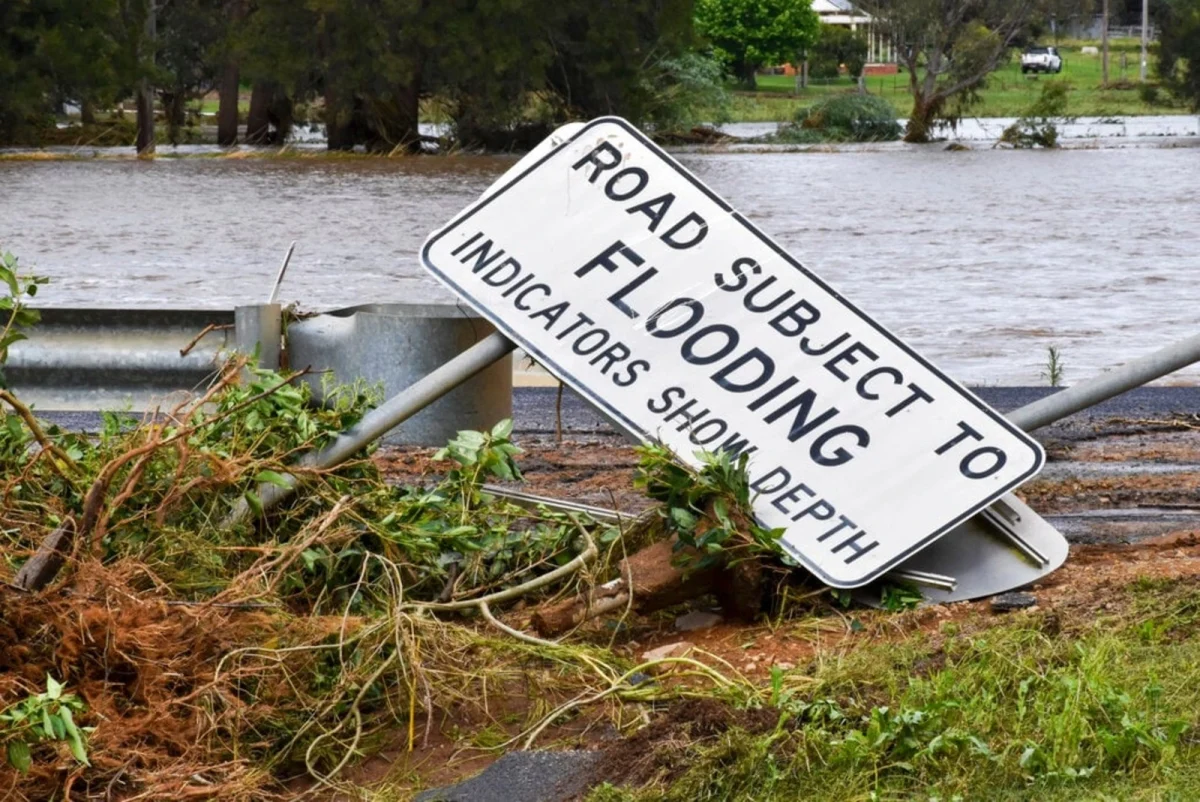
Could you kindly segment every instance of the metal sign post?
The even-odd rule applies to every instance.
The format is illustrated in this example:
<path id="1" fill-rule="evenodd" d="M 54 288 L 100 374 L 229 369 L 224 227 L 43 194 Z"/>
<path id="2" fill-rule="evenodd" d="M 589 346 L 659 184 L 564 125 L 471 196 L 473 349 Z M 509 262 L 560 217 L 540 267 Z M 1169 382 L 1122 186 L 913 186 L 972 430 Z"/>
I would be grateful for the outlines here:
<path id="1" fill-rule="evenodd" d="M 1045 459 L 1038 444 L 842 297 L 624 120 L 603 117 L 580 128 L 569 140 L 490 192 L 429 238 L 421 254 L 428 269 L 535 358 L 640 440 L 658 440 L 695 466 L 699 449 L 748 454 L 756 514 L 764 524 L 785 530 L 780 542 L 790 555 L 831 586 L 856 587 L 877 578 L 1035 474 Z"/>

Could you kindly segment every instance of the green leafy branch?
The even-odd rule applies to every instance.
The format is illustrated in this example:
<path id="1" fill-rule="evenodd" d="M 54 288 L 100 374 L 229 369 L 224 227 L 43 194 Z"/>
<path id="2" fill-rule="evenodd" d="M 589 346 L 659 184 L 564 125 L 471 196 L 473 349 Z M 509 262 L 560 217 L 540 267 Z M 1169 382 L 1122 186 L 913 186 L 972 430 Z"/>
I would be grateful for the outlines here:
<path id="1" fill-rule="evenodd" d="M 75 694 L 63 693 L 63 685 L 47 674 L 46 691 L 29 697 L 0 712 L 0 740 L 5 746 L 8 763 L 23 774 L 28 773 L 33 761 L 32 746 L 44 742 L 64 742 L 77 762 L 89 767 L 85 735 L 92 728 L 80 728 L 75 722 L 75 714 L 86 712 L 86 705 Z"/>
<path id="2" fill-rule="evenodd" d="M 37 310 L 29 308 L 24 299 L 34 297 L 39 286 L 47 282 L 46 278 L 34 276 L 24 276 L 19 273 L 18 258 L 8 251 L 0 253 L 0 284 L 6 292 L 0 296 L 0 315 L 6 318 L 0 331 L 0 388 L 7 388 L 2 366 L 7 359 L 8 349 L 13 343 L 26 339 L 24 330 L 40 321 L 40 314 Z"/>
<path id="3" fill-rule="evenodd" d="M 700 555 L 697 568 L 703 569 L 731 558 L 744 558 L 765 554 L 781 556 L 777 543 L 784 530 L 764 528 L 753 517 L 747 453 L 734 457 L 728 452 L 696 452 L 702 466 L 697 472 L 680 465 L 671 451 L 661 445 L 646 445 L 639 449 L 640 459 L 634 483 L 651 498 L 663 503 L 667 530 L 677 536 L 676 550 L 694 549 Z"/>

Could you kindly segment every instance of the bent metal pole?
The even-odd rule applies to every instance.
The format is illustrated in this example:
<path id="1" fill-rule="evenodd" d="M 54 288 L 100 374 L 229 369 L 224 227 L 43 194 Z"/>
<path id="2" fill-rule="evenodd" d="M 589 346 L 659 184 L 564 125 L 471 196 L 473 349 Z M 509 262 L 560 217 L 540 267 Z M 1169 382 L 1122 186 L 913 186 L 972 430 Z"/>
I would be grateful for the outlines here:
<path id="1" fill-rule="evenodd" d="M 365 416 L 354 426 L 339 435 L 331 444 L 320 450 L 306 454 L 296 465 L 302 469 L 326 469 L 340 464 L 395 427 L 512 351 L 517 345 L 499 332 L 495 332 L 405 389 Z M 293 474 L 286 474 L 283 485 L 263 483 L 256 489 L 265 511 L 293 493 L 300 480 Z M 243 497 L 225 519 L 224 526 L 232 526 L 247 519 L 252 511 Z"/>
<path id="2" fill-rule="evenodd" d="M 397 395 L 369 414 L 324 449 L 306 455 L 298 464 L 299 468 L 324 469 L 338 465 L 408 418 L 513 350 L 516 345 L 501 333 L 495 332 Z M 1008 419 L 1024 430 L 1031 431 L 1171 373 L 1200 360 L 1200 334 L 1194 336 L 1008 413 Z M 293 493 L 299 481 L 294 474 L 286 474 L 284 478 L 286 486 L 263 483 L 257 491 L 265 511 Z M 246 520 L 252 511 L 242 498 L 223 523 L 230 527 Z"/>
<path id="3" fill-rule="evenodd" d="M 1200 360 L 1200 335 L 1195 335 L 1181 341 L 1094 377 L 1084 382 L 1060 391 L 1008 413 L 1007 418 L 1025 431 L 1032 431 L 1178 370 Z"/>

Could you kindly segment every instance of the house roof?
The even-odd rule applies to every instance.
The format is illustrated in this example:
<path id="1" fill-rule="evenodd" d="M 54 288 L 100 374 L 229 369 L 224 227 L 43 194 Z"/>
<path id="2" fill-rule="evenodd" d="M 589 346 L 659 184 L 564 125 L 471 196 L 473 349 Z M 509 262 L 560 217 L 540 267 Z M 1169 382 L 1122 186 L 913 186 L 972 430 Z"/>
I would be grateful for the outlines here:
<path id="1" fill-rule="evenodd" d="M 825 13 L 853 13 L 855 10 L 851 0 L 813 0 L 812 4 L 812 8 L 820 14 Z"/>
<path id="2" fill-rule="evenodd" d="M 870 23 L 870 16 L 856 8 L 851 0 L 812 0 L 811 7 L 819 16 L 823 22 L 831 24 L 848 25 Z"/>

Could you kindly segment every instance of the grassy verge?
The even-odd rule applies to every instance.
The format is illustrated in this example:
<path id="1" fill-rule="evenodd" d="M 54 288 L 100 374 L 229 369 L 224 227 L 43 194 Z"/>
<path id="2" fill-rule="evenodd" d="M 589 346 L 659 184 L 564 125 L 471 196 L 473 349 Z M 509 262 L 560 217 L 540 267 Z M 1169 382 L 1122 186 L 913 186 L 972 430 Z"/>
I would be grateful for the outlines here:
<path id="1" fill-rule="evenodd" d="M 1047 80 L 1063 80 L 1070 86 L 1067 114 L 1075 116 L 1118 116 L 1185 113 L 1185 107 L 1171 104 L 1162 93 L 1156 104 L 1146 103 L 1138 89 L 1138 55 L 1134 45 L 1120 39 L 1110 54 L 1110 88 L 1102 87 L 1101 56 L 1080 54 L 1081 43 L 1065 43 L 1060 47 L 1066 63 L 1061 74 L 1051 76 L 1021 75 L 1017 54 L 990 77 L 979 105 L 972 109 L 972 115 L 982 117 L 1015 117 L 1026 111 L 1037 99 L 1042 83 Z M 797 111 L 831 94 L 853 91 L 854 82 L 848 78 L 816 80 L 805 90 L 797 93 L 795 78 L 781 75 L 759 76 L 757 93 L 740 92 L 735 94 L 732 106 L 732 120 L 741 122 L 789 121 Z M 891 102 L 899 116 L 908 117 L 912 105 L 907 73 L 891 76 L 873 76 L 866 79 L 867 90 Z M 1122 53 L 1127 65 L 1121 68 Z"/>
<path id="2" fill-rule="evenodd" d="M 931 625 L 913 625 L 922 613 L 862 616 L 860 634 L 847 644 L 817 652 L 808 666 L 773 675 L 767 718 L 729 715 L 726 728 L 681 727 L 643 750 L 641 777 L 653 776 L 638 789 L 603 786 L 590 795 L 591 802 L 647 802 L 651 800 L 932 799 L 1046 800 L 1191 798 L 1200 779 L 1200 753 L 1195 728 L 1200 702 L 1200 594 L 1194 582 L 1141 581 L 1109 593 L 1093 607 L 1029 611 L 1002 618 L 984 613 Z"/>

